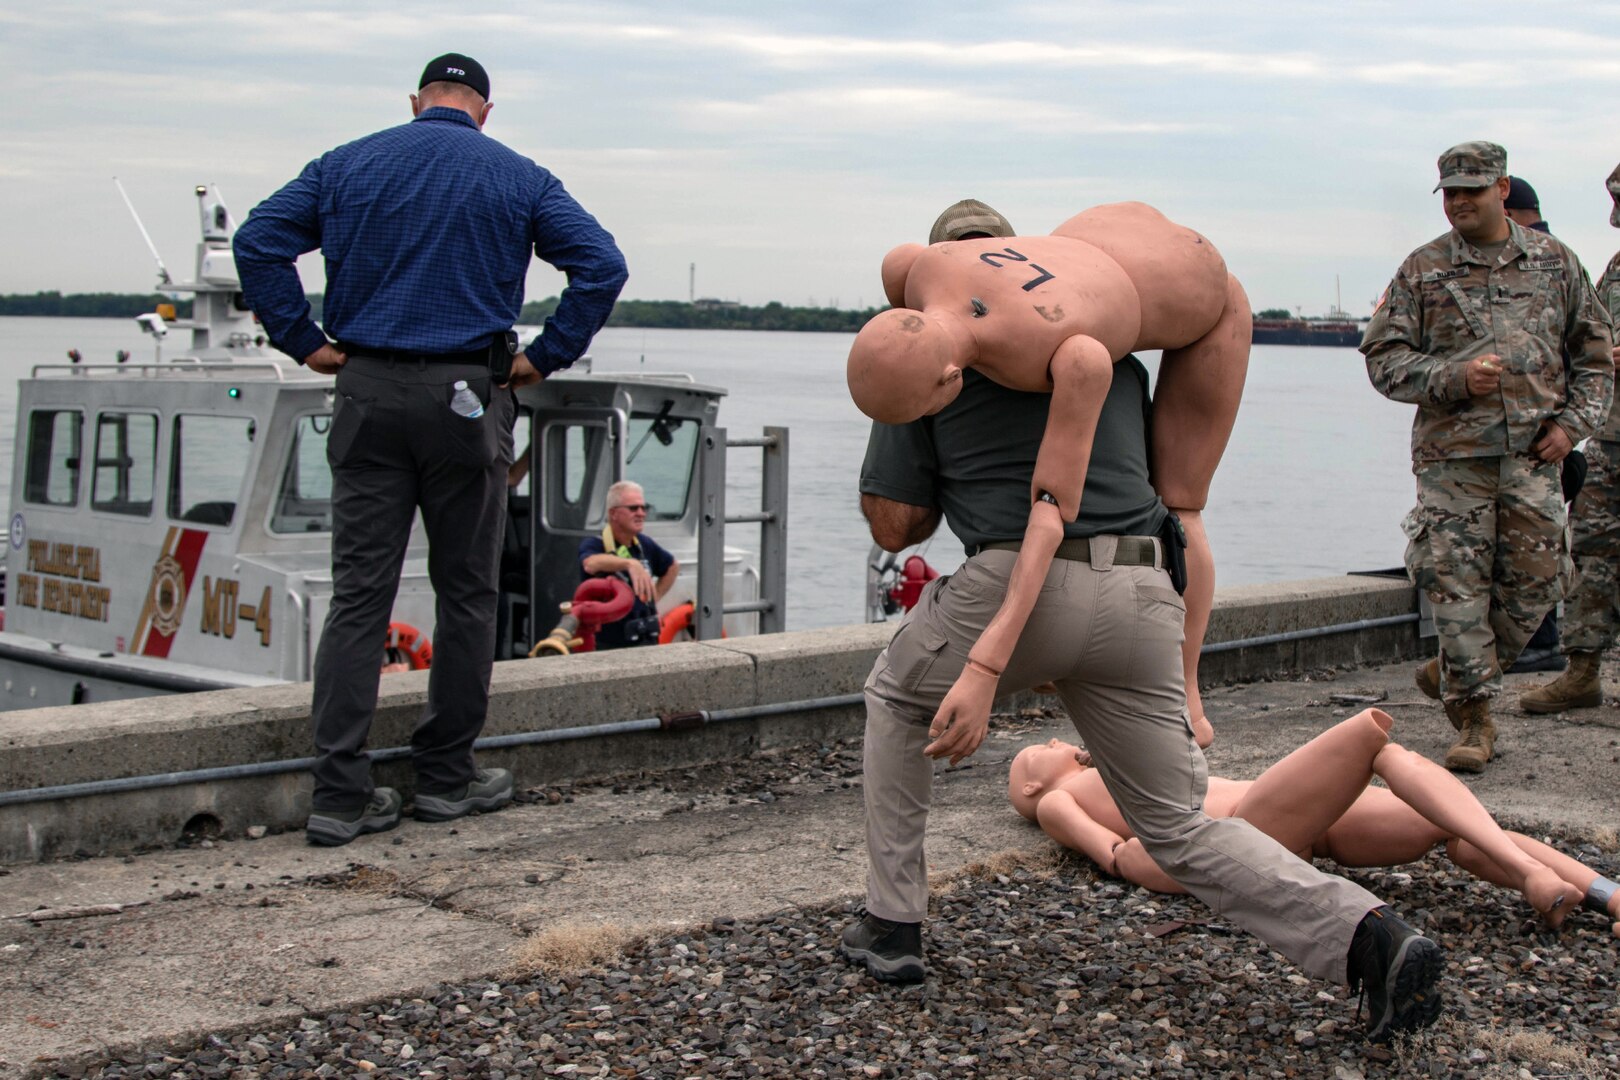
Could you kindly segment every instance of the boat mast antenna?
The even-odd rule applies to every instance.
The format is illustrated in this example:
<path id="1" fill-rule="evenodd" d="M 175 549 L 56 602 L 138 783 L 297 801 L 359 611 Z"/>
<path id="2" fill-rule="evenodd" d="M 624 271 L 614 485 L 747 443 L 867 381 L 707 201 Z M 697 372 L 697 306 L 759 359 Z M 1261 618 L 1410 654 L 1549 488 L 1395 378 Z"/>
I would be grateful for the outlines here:
<path id="1" fill-rule="evenodd" d="M 130 212 L 157 265 L 160 277 L 160 283 L 164 285 L 172 285 L 173 281 L 161 257 L 130 199 L 118 178 L 114 176 L 113 181 Z"/>

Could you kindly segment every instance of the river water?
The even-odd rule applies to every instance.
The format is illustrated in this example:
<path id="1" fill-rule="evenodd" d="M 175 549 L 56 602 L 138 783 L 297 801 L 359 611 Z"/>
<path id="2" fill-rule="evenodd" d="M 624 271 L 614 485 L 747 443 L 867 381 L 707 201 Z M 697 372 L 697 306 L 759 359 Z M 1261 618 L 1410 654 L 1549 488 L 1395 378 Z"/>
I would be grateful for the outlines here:
<path id="1" fill-rule="evenodd" d="M 1354 349 L 1260 346 L 1253 351 L 1242 408 L 1204 513 L 1221 585 L 1250 584 L 1399 566 L 1405 543 L 1398 524 L 1415 499 L 1407 451 L 1412 409 L 1387 401 L 1370 388 L 1360 356 Z M 788 627 L 797 630 L 859 622 L 864 616 L 865 565 L 871 545 L 858 509 L 857 478 L 869 423 L 848 399 L 843 368 L 853 335 L 773 332 L 607 329 L 597 336 L 591 351 L 595 370 L 678 371 L 729 389 L 719 417 L 731 436 L 757 436 L 766 424 L 790 428 L 790 479 Z M 39 363 L 62 363 L 68 348 L 78 348 L 88 362 L 110 362 L 118 349 L 128 349 L 136 363 L 152 360 L 152 343 L 131 320 L 0 317 L 0 447 L 7 448 L 0 490 L 9 505 L 17 380 Z M 760 469 L 757 450 L 735 450 L 728 487 L 728 510 L 735 514 L 758 506 Z M 934 567 L 947 572 L 963 559 L 961 544 L 943 530 L 923 551 Z M 755 526 L 735 526 L 729 543 L 758 550 Z"/>

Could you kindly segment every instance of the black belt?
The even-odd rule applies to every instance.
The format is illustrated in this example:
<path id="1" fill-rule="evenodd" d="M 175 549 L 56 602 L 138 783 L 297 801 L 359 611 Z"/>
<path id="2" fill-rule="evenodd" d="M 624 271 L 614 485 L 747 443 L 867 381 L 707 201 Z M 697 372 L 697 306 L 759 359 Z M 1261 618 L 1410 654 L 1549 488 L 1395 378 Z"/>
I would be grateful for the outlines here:
<path id="1" fill-rule="evenodd" d="M 1113 559 L 1114 565 L 1137 566 L 1160 566 L 1158 541 L 1154 537 L 1120 536 Z M 1068 538 L 1060 543 L 1055 553 L 1056 558 L 1074 561 L 1090 561 L 1090 538 Z M 978 546 L 977 552 L 992 550 L 1019 551 L 1023 542 L 1019 540 L 989 541 Z"/>
<path id="2" fill-rule="evenodd" d="M 438 353 L 424 353 L 372 348 L 348 342 L 339 342 L 336 347 L 350 357 L 357 355 L 377 359 L 416 364 L 458 364 L 488 366 L 491 345 L 487 344 L 481 348 L 460 352 Z"/>

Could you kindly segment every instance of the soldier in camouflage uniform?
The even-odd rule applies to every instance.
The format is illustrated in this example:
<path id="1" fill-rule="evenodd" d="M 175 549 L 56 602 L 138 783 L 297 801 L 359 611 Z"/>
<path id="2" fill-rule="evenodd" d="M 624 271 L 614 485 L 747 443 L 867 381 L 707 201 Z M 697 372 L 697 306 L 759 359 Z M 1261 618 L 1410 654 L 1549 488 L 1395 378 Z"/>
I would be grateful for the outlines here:
<path id="1" fill-rule="evenodd" d="M 1602 651 L 1620 641 L 1620 407 L 1611 407 L 1606 421 L 1585 450 L 1589 473 L 1572 512 L 1573 550 L 1577 574 L 1576 584 L 1567 597 L 1562 649 L 1569 658 L 1569 667 L 1561 677 L 1520 696 L 1520 707 L 1531 713 L 1556 713 L 1567 709 L 1600 705 L 1602 699 L 1599 672 Z M 1620 319 L 1620 256 L 1618 252 L 1609 262 L 1596 290 L 1612 321 Z M 1620 170 L 1618 166 L 1608 177 L 1607 188 L 1615 204 L 1610 223 L 1620 228 Z"/>
<path id="2" fill-rule="evenodd" d="M 1418 686 L 1439 699 L 1460 737 L 1445 759 L 1452 769 L 1480 771 L 1490 759 L 1496 738 L 1488 701 L 1500 691 L 1502 674 L 1562 594 L 1570 569 L 1558 465 L 1577 441 L 1593 433 L 1607 416 L 1614 382 L 1610 326 L 1578 258 L 1562 241 L 1507 220 L 1503 205 L 1509 190 L 1504 149 L 1486 141 L 1455 146 L 1438 159 L 1444 210 L 1452 229 L 1408 255 L 1393 279 L 1361 343 L 1372 385 L 1392 400 L 1418 405 L 1411 441 L 1419 504 L 1406 519 L 1408 571 L 1433 604 L 1442 655 L 1418 670 Z"/>

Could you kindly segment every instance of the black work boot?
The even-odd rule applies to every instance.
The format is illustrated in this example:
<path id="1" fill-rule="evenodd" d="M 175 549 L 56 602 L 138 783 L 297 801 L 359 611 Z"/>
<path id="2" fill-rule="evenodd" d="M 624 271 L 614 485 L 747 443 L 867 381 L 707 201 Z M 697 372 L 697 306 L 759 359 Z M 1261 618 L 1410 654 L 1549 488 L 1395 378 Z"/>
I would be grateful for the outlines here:
<path id="1" fill-rule="evenodd" d="M 1445 959 L 1440 947 L 1382 905 L 1368 912 L 1358 925 L 1349 950 L 1347 966 L 1350 988 L 1362 992 L 1368 1012 L 1366 1036 L 1373 1043 L 1385 1042 L 1394 1034 L 1415 1031 L 1434 1023 L 1442 1008 L 1437 986 Z"/>
<path id="2" fill-rule="evenodd" d="M 840 952 L 847 960 L 857 963 L 864 962 L 868 974 L 881 981 L 900 983 L 922 982 L 926 975 L 921 942 L 920 923 L 901 923 L 888 921 L 867 913 L 858 921 L 845 928 L 841 937 Z"/>

